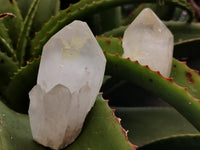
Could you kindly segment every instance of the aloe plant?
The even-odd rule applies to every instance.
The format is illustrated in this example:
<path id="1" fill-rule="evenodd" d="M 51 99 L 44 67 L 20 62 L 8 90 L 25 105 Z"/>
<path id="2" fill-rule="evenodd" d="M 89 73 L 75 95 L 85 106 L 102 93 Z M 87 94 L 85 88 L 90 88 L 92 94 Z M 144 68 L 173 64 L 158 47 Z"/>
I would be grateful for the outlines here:
<path id="1" fill-rule="evenodd" d="M 198 48 L 200 35 L 198 32 L 200 29 L 200 25 L 194 22 L 194 14 L 191 6 L 184 0 L 161 0 L 157 5 L 161 4 L 174 9 L 187 10 L 188 18 L 185 22 L 169 21 L 165 21 L 165 23 L 173 33 L 175 38 L 174 47 L 174 56 L 171 75 L 170 78 L 164 78 L 157 72 L 150 70 L 148 66 L 142 66 L 136 61 L 132 61 L 128 58 L 122 58 L 123 51 L 121 38 L 115 36 L 122 36 L 126 26 L 123 26 L 108 32 L 104 33 L 104 36 L 99 36 L 96 38 L 104 51 L 105 56 L 107 60 L 105 77 L 111 77 L 106 84 L 111 80 L 115 83 L 119 81 L 124 80 L 152 93 L 160 97 L 178 111 L 183 117 L 192 130 L 190 135 L 177 135 L 161 139 L 145 144 L 145 140 L 142 145 L 134 146 L 134 132 L 127 135 L 127 131 L 120 126 L 120 119 L 115 116 L 114 110 L 110 109 L 107 103 L 101 95 L 97 97 L 95 105 L 87 117 L 84 126 L 83 131 L 75 142 L 65 149 L 120 149 L 128 150 L 131 149 L 177 149 L 183 148 L 198 149 L 200 146 L 199 142 L 200 137 L 198 133 L 200 129 L 200 119 L 199 115 L 200 111 L 200 96 L 199 92 L 200 84 L 200 78 L 198 72 L 188 67 L 185 62 L 181 62 L 177 59 L 187 58 L 193 66 L 199 66 L 198 61 L 192 62 L 192 60 L 198 60 L 199 55 Z M 25 2 L 21 0 L 0 0 L 0 101 L 0 150 L 23 150 L 28 148 L 32 150 L 41 150 L 46 148 L 34 142 L 31 134 L 29 120 L 27 113 L 29 102 L 28 93 L 36 83 L 37 76 L 41 53 L 44 45 L 48 40 L 53 35 L 66 25 L 77 19 L 86 19 L 87 17 L 113 7 L 130 4 L 145 3 L 156 3 L 152 0 L 82 0 L 70 6 L 64 10 L 59 11 L 59 0 L 34 0 Z M 141 6 L 132 13 L 133 15 L 122 21 L 123 25 L 131 22 L 136 14 L 141 10 Z M 121 123 L 128 125 L 129 121 L 125 122 Z M 128 136 L 133 138 L 129 142 Z M 122 110 L 122 108 L 117 108 L 117 111 Z M 48 9 L 44 6 L 49 6 Z M 137 93 L 137 90 L 132 92 Z"/>

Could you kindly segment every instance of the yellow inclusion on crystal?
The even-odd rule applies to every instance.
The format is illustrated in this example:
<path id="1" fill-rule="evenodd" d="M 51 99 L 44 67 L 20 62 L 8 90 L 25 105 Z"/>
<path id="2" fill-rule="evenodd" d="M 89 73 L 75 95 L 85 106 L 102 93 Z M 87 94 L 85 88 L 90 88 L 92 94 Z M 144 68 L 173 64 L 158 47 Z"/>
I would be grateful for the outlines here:
<path id="1" fill-rule="evenodd" d="M 90 36 L 86 36 L 85 38 L 81 38 L 77 37 L 72 38 L 71 42 L 63 41 L 62 42 L 64 46 L 63 50 L 62 51 L 62 59 L 71 58 L 71 59 L 81 55 L 81 51 L 80 50 L 84 45 L 87 40 L 91 38 Z"/>

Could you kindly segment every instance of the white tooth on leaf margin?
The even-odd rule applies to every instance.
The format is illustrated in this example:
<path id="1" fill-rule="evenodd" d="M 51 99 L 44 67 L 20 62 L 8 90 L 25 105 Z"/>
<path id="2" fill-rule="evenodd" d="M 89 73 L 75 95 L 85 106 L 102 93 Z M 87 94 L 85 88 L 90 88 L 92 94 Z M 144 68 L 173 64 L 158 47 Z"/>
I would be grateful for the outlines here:
<path id="1" fill-rule="evenodd" d="M 171 71 L 171 67 L 173 55 L 173 47 L 174 45 L 173 40 L 173 36 L 169 30 L 156 15 L 151 9 L 147 8 L 143 10 L 129 26 L 126 30 L 123 37 L 123 44 L 124 52 L 123 57 L 127 58 L 128 57 L 133 61 L 137 60 L 141 65 L 147 65 L 154 71 L 160 71 L 161 74 L 165 77 L 169 77 Z"/>
<path id="2" fill-rule="evenodd" d="M 102 50 L 96 40 L 88 26 L 85 22 L 79 21 L 75 21 L 66 26 L 49 39 L 49 40 L 45 45 L 43 49 L 38 75 L 37 83 L 29 93 L 30 100 L 29 113 L 31 128 L 34 140 L 43 145 L 57 150 L 63 148 L 74 141 L 81 131 L 86 116 L 94 104 L 96 97 L 99 92 L 103 80 L 105 68 L 106 60 Z"/>

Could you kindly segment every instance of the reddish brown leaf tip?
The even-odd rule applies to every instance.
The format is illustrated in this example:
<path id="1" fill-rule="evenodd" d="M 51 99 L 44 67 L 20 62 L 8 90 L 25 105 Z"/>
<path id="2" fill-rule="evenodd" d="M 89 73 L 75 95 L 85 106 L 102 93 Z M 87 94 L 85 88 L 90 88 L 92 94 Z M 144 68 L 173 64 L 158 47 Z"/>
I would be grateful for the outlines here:
<path id="1" fill-rule="evenodd" d="M 1 15 L 0 13 L 0 18 L 3 18 L 8 16 L 15 17 L 16 17 L 14 14 L 10 13 L 2 13 Z"/>

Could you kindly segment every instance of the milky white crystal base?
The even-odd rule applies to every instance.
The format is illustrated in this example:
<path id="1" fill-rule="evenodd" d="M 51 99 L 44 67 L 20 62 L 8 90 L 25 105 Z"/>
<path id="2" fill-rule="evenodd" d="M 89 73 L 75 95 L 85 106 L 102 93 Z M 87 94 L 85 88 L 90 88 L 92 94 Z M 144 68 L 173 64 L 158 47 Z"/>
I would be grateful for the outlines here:
<path id="1" fill-rule="evenodd" d="M 147 65 L 154 71 L 160 71 L 161 74 L 166 77 L 169 77 L 171 71 L 171 67 L 173 55 L 173 36 L 166 26 L 164 25 L 151 9 L 147 8 L 141 12 L 138 16 L 129 26 L 126 30 L 123 37 L 123 44 L 124 52 L 123 57 L 127 58 L 128 56 L 132 61 L 138 60 L 138 62 L 142 65 Z"/>
<path id="2" fill-rule="evenodd" d="M 93 105 L 102 83 L 105 69 L 106 60 L 101 49 L 92 33 L 86 23 L 79 21 L 75 21 L 62 29 L 51 38 L 45 45 L 43 49 L 39 70 L 37 83 L 29 93 L 30 100 L 29 113 L 31 128 L 34 140 L 43 145 L 57 150 L 66 146 L 74 141 L 81 131 L 86 116 Z"/>

